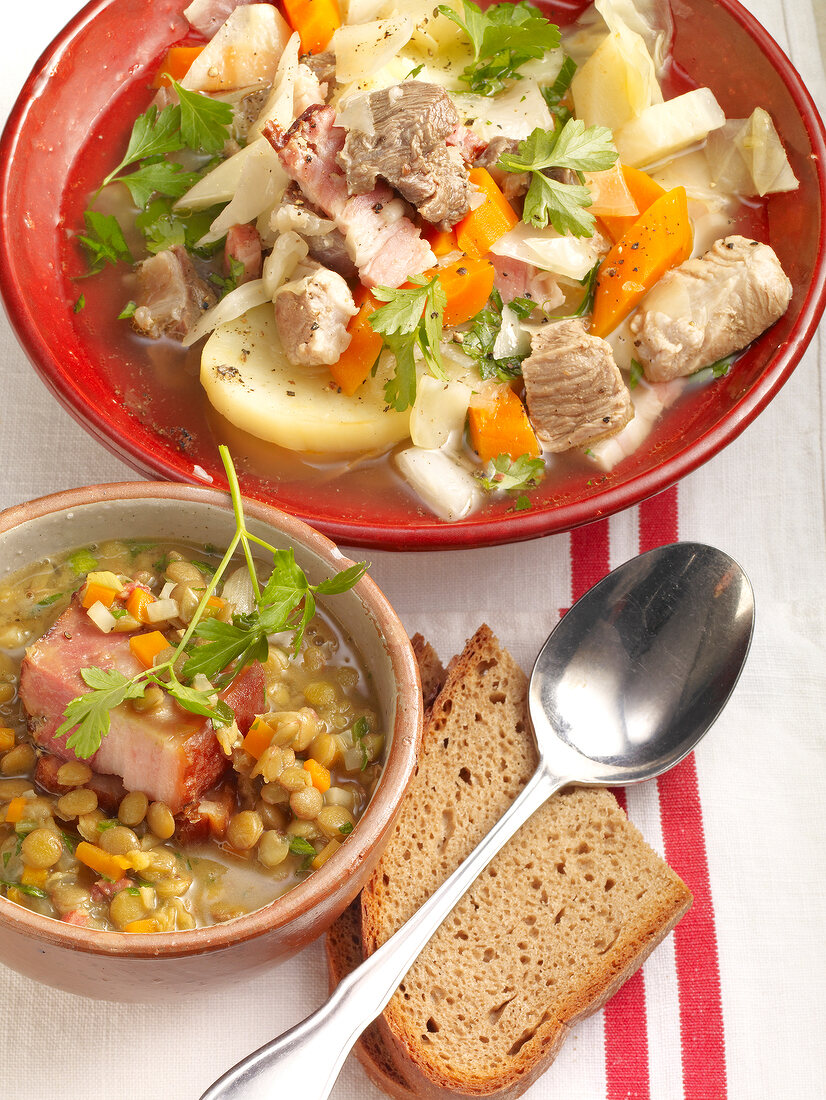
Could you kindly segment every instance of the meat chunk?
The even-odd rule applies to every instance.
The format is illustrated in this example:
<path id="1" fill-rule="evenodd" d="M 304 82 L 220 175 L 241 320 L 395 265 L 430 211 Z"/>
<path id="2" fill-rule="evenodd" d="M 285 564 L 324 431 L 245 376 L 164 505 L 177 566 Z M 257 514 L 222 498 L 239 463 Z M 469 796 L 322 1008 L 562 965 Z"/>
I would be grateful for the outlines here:
<path id="1" fill-rule="evenodd" d="M 235 810 L 235 792 L 233 786 L 228 783 L 204 794 L 202 798 L 188 806 L 175 817 L 176 830 L 175 835 L 178 842 L 184 845 L 203 841 L 212 838 L 221 839 L 225 837 L 230 818 Z"/>
<path id="2" fill-rule="evenodd" d="M 261 277 L 262 267 L 262 243 L 258 232 L 253 224 L 233 225 L 227 233 L 224 254 L 225 273 L 231 276 L 233 260 L 242 265 L 242 270 L 237 278 L 236 286 Z"/>
<path id="3" fill-rule="evenodd" d="M 559 452 L 588 444 L 617 432 L 633 418 L 633 405 L 608 343 L 589 334 L 580 319 L 569 319 L 549 324 L 533 337 L 531 355 L 523 361 L 522 368 L 529 416 L 538 437 L 549 451 Z"/>
<path id="4" fill-rule="evenodd" d="M 175 812 L 215 784 L 227 768 L 227 760 L 219 745 L 209 720 L 184 711 L 166 694 L 160 704 L 151 711 L 140 713 L 127 702 L 111 711 L 111 729 L 88 764 L 98 774 L 120 776 L 127 790 L 142 790 L 152 799 L 164 801 Z M 79 672 L 85 667 L 116 669 L 128 677 L 143 669 L 132 654 L 126 634 L 104 634 L 91 622 L 76 596 L 51 629 L 28 649 L 21 668 L 20 695 L 37 745 L 63 761 L 77 758 L 64 739 L 55 736 L 68 702 L 89 690 Z M 244 670 L 221 695 L 234 712 L 240 730 L 246 730 L 264 705 L 264 679 L 261 667 L 257 664 Z"/>
<path id="5" fill-rule="evenodd" d="M 495 272 L 494 286 L 506 304 L 518 297 L 531 298 L 542 308 L 549 311 L 562 304 L 565 297 L 553 274 L 539 269 L 520 260 L 492 255 L 492 260 Z"/>
<path id="6" fill-rule="evenodd" d="M 132 318 L 135 328 L 143 335 L 155 339 L 165 335 L 180 339 L 191 329 L 203 312 L 216 304 L 216 295 L 204 280 L 199 277 L 185 249 L 176 245 L 141 262 L 137 267 L 137 307 Z"/>
<path id="7" fill-rule="evenodd" d="M 271 220 L 272 227 L 281 233 L 292 230 L 302 236 L 308 245 L 310 258 L 348 279 L 357 278 L 358 272 L 347 250 L 345 237 L 332 221 L 323 217 L 315 206 L 306 199 L 297 184 L 291 183 L 284 195 L 282 201 Z"/>
<path id="8" fill-rule="evenodd" d="M 338 159 L 345 171 L 349 190 L 356 194 L 372 191 L 379 176 L 401 193 L 427 221 L 447 230 L 469 211 L 470 191 L 467 174 L 459 148 L 447 146 L 446 138 L 454 133 L 459 122 L 456 110 L 446 92 L 439 86 L 417 81 L 412 81 L 373 92 L 365 96 L 365 110 L 373 120 L 370 132 L 354 129 L 350 130 Z"/>
<path id="9" fill-rule="evenodd" d="M 94 773 L 85 785 L 97 795 L 99 807 L 110 816 L 115 813 L 126 791 L 120 778 L 113 775 L 102 775 Z M 34 776 L 35 782 L 42 788 L 52 793 L 61 795 L 66 793 L 73 788 L 59 783 L 57 773 L 66 761 L 50 753 L 42 753 L 38 757 L 35 767 Z"/>
<path id="10" fill-rule="evenodd" d="M 792 286 L 773 250 L 767 245 L 739 236 L 731 236 L 717 241 L 703 257 L 690 259 L 664 276 L 646 297 L 630 323 L 637 355 L 648 380 L 659 382 L 690 374 L 742 349 L 782 316 L 791 300 Z"/>
<path id="11" fill-rule="evenodd" d="M 275 318 L 284 352 L 291 363 L 302 367 L 336 363 L 352 339 L 347 331 L 347 323 L 358 311 L 346 282 L 340 275 L 314 263 L 309 273 L 279 289 L 274 300 Z"/>
<path id="12" fill-rule="evenodd" d="M 336 83 L 336 60 L 334 52 L 328 49 L 320 53 L 303 55 L 300 59 L 300 63 L 312 71 L 320 83 L 325 84 L 330 88 Z"/>
<path id="13" fill-rule="evenodd" d="M 337 157 L 343 147 L 346 134 L 342 128 L 335 125 L 335 112 L 329 106 L 312 106 L 285 132 L 271 122 L 262 131 L 276 150 L 286 171 L 298 184 L 306 198 L 329 217 L 343 234 L 348 252 L 364 286 L 385 285 L 398 288 L 411 274 L 419 274 L 436 263 L 435 257 L 420 232 L 407 217 L 405 204 L 394 196 L 389 187 L 381 185 L 365 195 L 350 196 L 344 174 L 338 166 Z"/>
<path id="14" fill-rule="evenodd" d="M 461 123 L 457 123 L 456 127 L 445 139 L 448 145 L 457 148 L 464 162 L 469 165 L 474 164 L 479 156 L 486 147 L 486 142 L 475 131 Z"/>
<path id="15" fill-rule="evenodd" d="M 194 0 L 183 12 L 191 27 L 210 40 L 219 28 L 236 8 L 243 5 L 255 2 L 257 0 Z"/>

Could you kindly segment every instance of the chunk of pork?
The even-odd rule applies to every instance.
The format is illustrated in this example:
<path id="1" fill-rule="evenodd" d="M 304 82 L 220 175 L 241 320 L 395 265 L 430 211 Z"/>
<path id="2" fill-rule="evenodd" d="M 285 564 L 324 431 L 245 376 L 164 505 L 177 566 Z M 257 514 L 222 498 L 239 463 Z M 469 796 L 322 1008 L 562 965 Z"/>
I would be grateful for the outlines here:
<path id="1" fill-rule="evenodd" d="M 217 296 L 204 280 L 199 277 L 185 249 L 176 245 L 141 262 L 137 267 L 137 307 L 132 318 L 134 326 L 142 335 L 155 339 L 165 335 L 180 339 L 190 330 L 202 313 L 215 304 Z"/>
<path id="2" fill-rule="evenodd" d="M 690 374 L 744 348 L 784 314 L 791 298 L 792 286 L 773 250 L 767 245 L 739 236 L 731 236 L 717 241 L 704 256 L 688 260 L 667 274 L 646 297 L 630 323 L 636 354 L 648 380 L 659 382 Z"/>
<path id="3" fill-rule="evenodd" d="M 548 324 L 533 337 L 531 355 L 523 361 L 522 368 L 529 416 L 538 437 L 549 451 L 559 452 L 586 445 L 617 432 L 633 418 L 633 403 L 607 342 L 589 334 L 580 319 L 569 319 Z"/>
<path id="4" fill-rule="evenodd" d="M 459 123 L 458 115 L 452 102 L 442 87 L 424 82 L 413 81 L 373 92 L 366 96 L 365 110 L 373 121 L 370 132 L 351 128 L 338 159 L 345 171 L 350 192 L 358 195 L 373 190 L 379 177 L 384 179 L 412 204 L 427 221 L 447 230 L 468 212 L 470 200 L 468 176 L 458 147 L 448 147 L 446 139 L 454 134 Z"/>
<path id="5" fill-rule="evenodd" d="M 346 281 L 339 275 L 314 262 L 305 276 L 286 284 L 278 291 L 274 301 L 276 322 L 283 350 L 291 363 L 300 366 L 328 365 L 336 363 L 352 339 L 347 331 L 347 323 L 358 311 Z"/>

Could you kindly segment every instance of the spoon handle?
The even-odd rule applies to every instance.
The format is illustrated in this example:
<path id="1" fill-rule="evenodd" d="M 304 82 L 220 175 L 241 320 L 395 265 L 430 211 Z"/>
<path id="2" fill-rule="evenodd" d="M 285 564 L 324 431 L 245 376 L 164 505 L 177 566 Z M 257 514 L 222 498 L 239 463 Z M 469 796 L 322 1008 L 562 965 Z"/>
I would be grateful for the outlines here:
<path id="1" fill-rule="evenodd" d="M 319 1010 L 233 1067 L 206 1091 L 200 1100 L 272 1100 L 291 1087 L 306 1100 L 327 1100 L 348 1053 L 364 1029 L 383 1011 L 402 979 L 432 936 L 482 871 L 507 842 L 544 802 L 569 780 L 557 778 L 540 766 L 510 808 L 452 875 L 399 930 L 338 986 L 330 998 Z"/>

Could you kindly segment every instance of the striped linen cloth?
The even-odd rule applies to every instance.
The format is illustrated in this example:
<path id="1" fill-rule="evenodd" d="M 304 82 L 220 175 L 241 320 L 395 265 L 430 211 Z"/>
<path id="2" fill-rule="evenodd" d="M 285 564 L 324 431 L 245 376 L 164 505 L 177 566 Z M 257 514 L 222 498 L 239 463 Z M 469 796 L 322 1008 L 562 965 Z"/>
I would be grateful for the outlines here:
<path id="1" fill-rule="evenodd" d="M 411 633 L 420 629 L 446 660 L 486 620 L 526 669 L 562 611 L 607 571 L 638 552 L 679 538 L 710 542 L 732 553 L 749 572 L 757 595 L 758 625 L 748 665 L 731 702 L 697 752 L 666 777 L 622 794 L 630 817 L 691 887 L 695 900 L 691 912 L 604 1010 L 575 1028 L 549 1072 L 527 1093 L 530 1100 L 818 1100 L 826 1099 L 826 998 L 826 893 L 822 886 L 826 869 L 826 632 L 826 480 L 826 407 L 822 380 L 826 344 L 820 334 L 780 395 L 738 441 L 675 488 L 632 510 L 569 534 L 511 547 L 411 555 L 371 553 L 372 571 Z M 277 969 L 234 988 L 167 1006 L 126 1006 L 89 1001 L 34 984 L 0 966 L 0 1099 L 5 1100 L 161 1100 L 193 1100 L 228 1066 L 307 1014 L 325 998 L 327 982 L 322 949 L 317 943 Z M 90 438 L 52 400 L 30 369 L 0 314 L 0 366 L 5 388 L 0 414 L 0 507 L 81 483 L 132 479 L 133 473 Z M 4 117 L 36 56 L 80 6 L 79 0 L 40 0 L 39 4 L 3 5 L 4 46 L 0 78 L 0 120 Z M 826 23 L 824 0 L 748 0 L 747 5 L 786 49 L 824 111 L 826 92 L 816 16 Z M 334 1089 L 333 1100 L 381 1100 L 352 1058 Z"/>

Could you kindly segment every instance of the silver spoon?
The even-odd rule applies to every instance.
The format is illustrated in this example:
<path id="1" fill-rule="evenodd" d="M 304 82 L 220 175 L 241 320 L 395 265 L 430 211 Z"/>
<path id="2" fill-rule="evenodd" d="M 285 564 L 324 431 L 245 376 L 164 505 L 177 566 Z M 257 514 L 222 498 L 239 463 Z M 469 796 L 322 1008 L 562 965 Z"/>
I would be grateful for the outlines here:
<path id="1" fill-rule="evenodd" d="M 654 778 L 677 764 L 692 750 L 717 718 L 738 680 L 750 646 L 754 615 L 753 593 L 747 577 L 737 563 L 722 551 L 700 544 L 680 543 L 650 551 L 620 566 L 576 603 L 548 637 L 535 663 L 529 686 L 529 703 L 539 754 L 537 770 L 511 807 L 460 866 L 399 931 L 342 982 L 319 1010 L 233 1067 L 205 1092 L 200 1100 L 274 1100 L 285 1095 L 301 1095 L 305 1100 L 324 1100 L 329 1094 L 349 1051 L 368 1024 L 379 1015 L 427 942 L 493 857 L 546 800 L 566 784 L 625 785 Z"/>

